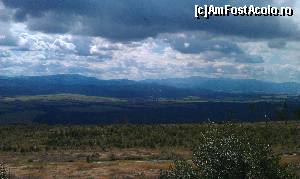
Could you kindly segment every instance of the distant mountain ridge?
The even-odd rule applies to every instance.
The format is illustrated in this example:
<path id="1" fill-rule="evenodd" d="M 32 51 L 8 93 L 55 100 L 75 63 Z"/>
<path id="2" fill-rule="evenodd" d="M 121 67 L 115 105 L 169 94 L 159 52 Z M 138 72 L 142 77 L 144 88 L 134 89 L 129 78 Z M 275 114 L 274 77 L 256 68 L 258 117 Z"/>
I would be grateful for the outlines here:
<path id="1" fill-rule="evenodd" d="M 179 88 L 192 89 L 198 88 L 199 89 L 204 89 L 209 90 L 226 92 L 233 93 L 272 93 L 279 94 L 277 93 L 292 94 L 300 94 L 300 83 L 291 82 L 279 83 L 263 81 L 252 79 L 240 79 L 220 78 L 216 78 L 194 77 L 190 77 L 188 78 L 174 78 L 155 80 L 157 79 L 144 80 L 145 83 L 160 84 Z"/>
<path id="2" fill-rule="evenodd" d="M 155 98 L 160 97 L 170 98 L 171 97 L 183 97 L 193 93 L 188 90 L 178 89 L 174 87 L 167 86 L 156 84 L 151 84 L 128 80 L 100 80 L 96 78 L 77 75 L 53 75 L 51 76 L 35 76 L 5 77 L 0 77 L 0 96 L 28 95 L 56 94 L 59 93 L 68 93 L 88 95 L 95 96 L 114 97 L 123 98 L 147 98 L 151 97 Z"/>
<path id="3" fill-rule="evenodd" d="M 219 78 L 209 78 L 199 77 L 181 78 L 159 79 L 135 81 L 123 79 L 119 80 L 102 80 L 92 77 L 87 77 L 79 75 L 72 75 L 66 74 L 64 75 L 38 76 L 28 76 L 10 77 L 0 76 L 0 96 L 23 95 L 35 95 L 61 93 L 69 93 L 98 96 L 104 96 L 126 98 L 139 98 L 152 97 L 156 98 L 160 97 L 165 98 L 177 98 L 189 96 L 209 96 L 213 97 L 217 95 L 228 95 L 232 93 L 245 94 L 259 93 L 260 94 L 300 94 L 300 84 L 296 83 L 275 83 L 256 80 L 233 79 Z"/>

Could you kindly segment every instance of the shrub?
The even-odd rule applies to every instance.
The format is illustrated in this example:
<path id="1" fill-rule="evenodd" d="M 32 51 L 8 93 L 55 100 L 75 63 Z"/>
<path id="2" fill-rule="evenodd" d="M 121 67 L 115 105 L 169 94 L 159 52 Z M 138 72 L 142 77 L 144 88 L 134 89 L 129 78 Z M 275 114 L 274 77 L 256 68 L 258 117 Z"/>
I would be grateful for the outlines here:
<path id="1" fill-rule="evenodd" d="M 176 160 L 173 167 L 166 171 L 162 171 L 160 178 L 165 179 L 197 179 L 201 178 L 208 179 L 254 179 L 258 178 L 263 179 L 270 179 L 293 178 L 294 176 L 288 171 L 287 167 L 280 166 L 279 161 L 279 157 L 272 152 L 271 147 L 256 136 L 251 136 L 246 133 L 236 132 L 242 130 L 237 130 L 236 126 L 231 125 L 227 125 L 227 127 L 221 128 L 210 126 L 210 130 L 203 134 L 203 138 L 199 145 L 194 149 L 192 163 L 184 160 Z"/>
<path id="2" fill-rule="evenodd" d="M 8 171 L 7 170 L 4 165 L 5 164 L 0 163 L 0 178 L 3 179 L 8 179 L 9 177 Z"/>
<path id="3" fill-rule="evenodd" d="M 94 153 L 90 155 L 89 154 L 86 158 L 86 161 L 89 163 L 96 162 L 100 161 L 100 155 L 98 153 Z"/>
<path id="4" fill-rule="evenodd" d="M 174 167 L 173 167 L 169 170 L 165 171 L 161 171 L 160 179 L 198 179 L 200 175 L 199 176 L 199 171 L 191 164 L 184 160 L 175 160 L 174 163 Z"/>

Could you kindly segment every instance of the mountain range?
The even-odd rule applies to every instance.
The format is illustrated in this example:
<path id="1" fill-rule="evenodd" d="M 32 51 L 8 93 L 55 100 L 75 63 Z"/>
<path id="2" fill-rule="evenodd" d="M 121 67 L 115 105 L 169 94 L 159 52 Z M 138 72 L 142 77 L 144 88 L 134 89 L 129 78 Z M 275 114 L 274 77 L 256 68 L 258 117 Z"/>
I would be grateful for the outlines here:
<path id="1" fill-rule="evenodd" d="M 67 74 L 62 75 L 40 76 L 24 76 L 12 77 L 0 76 L 0 96 L 33 95 L 61 93 L 69 93 L 98 96 L 105 96 L 125 98 L 143 98 L 148 97 L 177 98 L 191 96 L 208 96 L 238 94 L 300 94 L 300 84 L 291 82 L 287 83 L 278 83 L 247 79 L 210 78 L 198 77 L 159 79 L 152 79 L 137 81 L 123 79 L 119 80 L 102 80 L 92 77 L 87 77 L 79 75 Z"/>
<path id="2" fill-rule="evenodd" d="M 293 82 L 277 83 L 273 82 L 261 81 L 253 79 L 240 79 L 220 78 L 216 78 L 194 77 L 190 77 L 188 78 L 174 78 L 164 79 L 156 80 L 158 79 L 150 80 L 145 80 L 144 82 L 169 86 L 185 89 L 202 89 L 216 91 L 231 93 L 257 93 L 278 94 L 300 94 L 300 84 Z"/>

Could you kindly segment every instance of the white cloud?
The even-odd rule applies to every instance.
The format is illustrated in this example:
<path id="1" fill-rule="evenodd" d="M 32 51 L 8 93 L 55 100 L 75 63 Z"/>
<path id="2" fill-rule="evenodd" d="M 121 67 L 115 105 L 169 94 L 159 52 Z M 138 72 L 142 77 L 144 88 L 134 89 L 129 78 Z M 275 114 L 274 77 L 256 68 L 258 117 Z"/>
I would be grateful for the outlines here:
<path id="1" fill-rule="evenodd" d="M 40 32 L 30 31 L 25 24 L 19 23 L 13 23 L 3 20 L 0 23 L 7 25 L 8 29 L 0 28 L 0 34 L 7 34 L 5 40 L 0 41 L 0 75 L 44 75 L 62 73 L 75 73 L 102 78 L 121 78 L 136 79 L 198 76 L 221 77 L 244 78 L 252 78 L 279 81 L 300 81 L 300 60 L 300 43 L 294 40 L 286 39 L 260 39 L 242 38 L 234 36 L 218 35 L 204 31 L 195 31 L 161 34 L 155 37 L 147 38 L 143 40 L 126 42 L 113 41 L 100 37 L 94 37 L 65 34 L 49 34 Z M 11 46 L 4 45 L 4 42 L 15 42 L 10 44 Z M 295 23 L 300 24 L 298 19 L 294 19 Z M 300 4 L 296 1 L 298 8 Z"/>

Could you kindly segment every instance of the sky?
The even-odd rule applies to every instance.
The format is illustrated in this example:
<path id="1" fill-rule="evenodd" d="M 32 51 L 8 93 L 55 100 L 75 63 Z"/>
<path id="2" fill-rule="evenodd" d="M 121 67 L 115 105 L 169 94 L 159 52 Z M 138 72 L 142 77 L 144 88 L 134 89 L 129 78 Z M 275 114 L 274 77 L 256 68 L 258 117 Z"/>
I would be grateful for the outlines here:
<path id="1" fill-rule="evenodd" d="M 130 79 L 135 80 L 159 78 L 171 78 L 195 76 L 267 80 L 267 81 L 284 82 L 291 81 L 300 82 L 300 1 L 294 0 L 199 0 L 107 0 L 0 0 L 0 76 L 39 75 L 68 74 L 78 74 L 105 79 Z M 195 4 L 244 6 L 252 4 L 258 6 L 291 6 L 294 10 L 294 17 L 212 17 L 208 20 L 194 18 L 194 8 Z"/>

